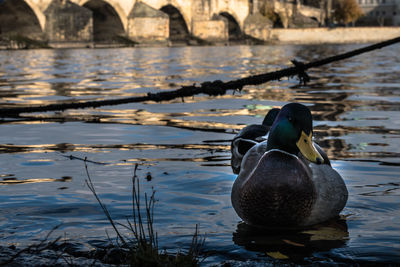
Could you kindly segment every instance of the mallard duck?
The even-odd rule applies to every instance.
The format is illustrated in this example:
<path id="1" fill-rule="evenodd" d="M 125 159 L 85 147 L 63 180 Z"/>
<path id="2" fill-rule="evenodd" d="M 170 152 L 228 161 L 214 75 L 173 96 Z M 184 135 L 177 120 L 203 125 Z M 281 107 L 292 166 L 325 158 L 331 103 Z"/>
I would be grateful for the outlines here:
<path id="1" fill-rule="evenodd" d="M 250 148 L 262 141 L 266 140 L 268 132 L 280 110 L 279 108 L 274 108 L 269 110 L 264 119 L 261 125 L 257 124 L 248 125 L 241 130 L 233 139 L 231 143 L 231 166 L 234 173 L 237 174 L 239 173 L 242 160 L 243 157 Z"/>
<path id="2" fill-rule="evenodd" d="M 243 157 L 239 174 L 233 185 L 231 196 L 232 204 L 238 215 L 248 224 L 265 227 L 303 227 L 319 223 L 336 217 L 345 206 L 348 196 L 347 188 L 341 176 L 331 167 L 328 157 L 319 146 L 312 142 L 312 118 L 310 110 L 304 105 L 296 103 L 290 103 L 283 107 L 274 121 L 269 131 L 268 139 L 254 145 Z"/>

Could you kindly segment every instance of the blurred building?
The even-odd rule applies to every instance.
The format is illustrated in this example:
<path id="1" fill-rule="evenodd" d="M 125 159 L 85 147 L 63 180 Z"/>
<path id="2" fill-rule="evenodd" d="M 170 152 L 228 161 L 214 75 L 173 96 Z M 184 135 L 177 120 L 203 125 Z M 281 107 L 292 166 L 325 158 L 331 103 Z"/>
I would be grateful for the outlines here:
<path id="1" fill-rule="evenodd" d="M 391 26 L 400 26 L 400 0 L 358 0 L 358 3 L 365 15 L 365 16 L 360 19 L 356 24 L 363 25 L 368 25 Z"/>

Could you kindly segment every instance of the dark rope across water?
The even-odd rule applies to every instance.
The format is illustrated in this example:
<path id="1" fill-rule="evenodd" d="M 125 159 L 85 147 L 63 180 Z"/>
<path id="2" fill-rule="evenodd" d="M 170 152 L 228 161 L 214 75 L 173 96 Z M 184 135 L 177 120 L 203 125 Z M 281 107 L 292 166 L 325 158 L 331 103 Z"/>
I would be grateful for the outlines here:
<path id="1" fill-rule="evenodd" d="M 346 59 L 400 42 L 400 37 L 389 40 L 371 45 L 358 49 L 334 56 L 307 63 L 298 62 L 294 60 L 292 61 L 295 66 L 276 71 L 263 74 L 255 75 L 235 80 L 224 82 L 219 80 L 211 82 L 205 82 L 200 84 L 200 86 L 195 85 L 187 86 L 183 86 L 176 90 L 153 93 L 149 93 L 145 96 L 105 100 L 101 100 L 44 105 L 40 106 L 17 107 L 11 108 L 4 108 L 0 109 L 0 117 L 17 116 L 21 113 L 46 112 L 49 111 L 62 111 L 67 109 L 94 108 L 102 106 L 115 105 L 148 101 L 153 101 L 158 102 L 171 100 L 177 98 L 182 98 L 192 96 L 199 94 L 204 94 L 212 96 L 224 95 L 227 90 L 236 90 L 241 91 L 244 86 L 249 85 L 257 85 L 274 80 L 278 80 L 284 77 L 299 76 L 300 82 L 305 83 L 310 80 L 305 71 L 311 68 L 315 68 L 324 65 L 337 61 Z"/>

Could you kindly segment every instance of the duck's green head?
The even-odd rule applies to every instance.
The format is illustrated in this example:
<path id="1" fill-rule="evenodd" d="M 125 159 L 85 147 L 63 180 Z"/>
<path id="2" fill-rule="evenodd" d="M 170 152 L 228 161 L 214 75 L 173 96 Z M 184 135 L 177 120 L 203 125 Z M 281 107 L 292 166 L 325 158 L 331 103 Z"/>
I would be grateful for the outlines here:
<path id="1" fill-rule="evenodd" d="M 277 116 L 270 130 L 268 141 L 267 149 L 278 149 L 297 155 L 300 151 L 303 156 L 312 162 L 320 164 L 324 161 L 322 157 L 315 148 L 312 141 L 312 116 L 310 110 L 304 105 L 296 103 L 290 103 L 283 107 Z"/>

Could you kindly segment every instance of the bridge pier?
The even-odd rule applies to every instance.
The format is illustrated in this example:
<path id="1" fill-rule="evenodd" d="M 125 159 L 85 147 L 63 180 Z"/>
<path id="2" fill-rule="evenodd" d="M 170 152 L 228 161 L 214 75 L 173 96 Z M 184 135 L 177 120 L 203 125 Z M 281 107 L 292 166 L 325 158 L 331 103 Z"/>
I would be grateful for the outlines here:
<path id="1" fill-rule="evenodd" d="M 223 42 L 227 42 L 229 38 L 228 30 L 228 26 L 226 22 L 220 19 L 215 19 L 213 20 L 198 20 L 192 22 L 192 35 L 195 37 L 208 42 L 214 42 L 218 43 Z"/>
<path id="2" fill-rule="evenodd" d="M 244 34 L 253 38 L 263 41 L 268 40 L 270 35 L 270 30 L 273 26 L 273 24 L 269 19 L 257 12 L 257 13 L 252 14 L 247 17 L 244 22 L 243 30 Z"/>
<path id="3" fill-rule="evenodd" d="M 130 39 L 136 42 L 143 43 L 156 43 L 167 44 L 169 37 L 169 16 L 163 12 L 159 10 L 153 8 L 144 3 L 140 2 L 136 2 L 133 8 L 128 17 L 128 27 L 127 34 Z"/>
<path id="4" fill-rule="evenodd" d="M 69 43 L 83 43 L 86 45 L 91 44 L 93 40 L 93 26 L 92 11 L 78 5 L 67 0 L 52 0 L 52 1 L 44 12 L 46 17 L 45 32 L 50 45 L 55 47 Z"/>

